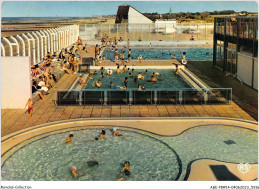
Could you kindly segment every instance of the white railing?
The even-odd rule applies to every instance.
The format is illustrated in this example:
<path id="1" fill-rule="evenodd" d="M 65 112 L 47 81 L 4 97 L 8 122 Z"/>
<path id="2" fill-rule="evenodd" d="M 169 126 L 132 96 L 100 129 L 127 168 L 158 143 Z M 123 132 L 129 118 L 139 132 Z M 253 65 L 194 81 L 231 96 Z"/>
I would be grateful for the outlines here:
<path id="1" fill-rule="evenodd" d="M 13 36 L 5 37 L 1 38 L 1 56 L 27 56 L 31 57 L 32 64 L 36 64 L 42 61 L 48 51 L 52 54 L 59 51 L 63 48 L 65 48 L 71 45 L 76 42 L 79 35 L 79 25 L 70 25 L 62 27 L 55 28 L 51 28 L 46 30 L 34 31 L 26 33 Z M 12 49 L 14 45 L 17 49 Z M 17 52 L 12 52 L 15 51 Z"/>

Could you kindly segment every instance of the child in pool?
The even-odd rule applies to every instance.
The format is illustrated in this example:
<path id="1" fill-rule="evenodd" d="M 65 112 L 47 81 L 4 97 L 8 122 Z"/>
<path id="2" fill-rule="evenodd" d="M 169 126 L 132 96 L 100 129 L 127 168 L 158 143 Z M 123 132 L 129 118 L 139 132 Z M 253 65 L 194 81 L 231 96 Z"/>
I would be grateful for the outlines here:
<path id="1" fill-rule="evenodd" d="M 73 135 L 74 134 L 70 134 L 68 140 L 67 138 L 66 143 L 70 143 L 72 141 Z"/>
<path id="2" fill-rule="evenodd" d="M 113 130 L 113 135 L 118 136 L 123 136 L 123 135 L 118 133 L 116 127 L 114 127 Z"/>
<path id="3" fill-rule="evenodd" d="M 125 161 L 124 166 L 121 170 L 121 171 L 124 176 L 125 177 L 123 177 L 117 180 L 120 181 L 121 181 L 125 179 L 130 176 L 131 172 L 130 163 L 129 161 Z"/>
<path id="4" fill-rule="evenodd" d="M 73 177 L 77 178 L 75 177 L 79 177 L 83 175 L 82 173 L 76 171 L 76 169 L 77 171 L 76 166 L 72 166 L 71 171 L 71 172 L 73 176 Z"/>

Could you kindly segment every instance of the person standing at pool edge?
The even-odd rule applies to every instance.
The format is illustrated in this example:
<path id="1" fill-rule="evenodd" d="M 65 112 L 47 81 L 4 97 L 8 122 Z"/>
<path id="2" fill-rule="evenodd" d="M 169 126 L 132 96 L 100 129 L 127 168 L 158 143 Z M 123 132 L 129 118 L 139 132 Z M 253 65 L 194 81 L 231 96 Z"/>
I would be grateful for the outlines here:
<path id="1" fill-rule="evenodd" d="M 131 59 L 131 49 L 129 49 L 128 54 L 128 63 L 130 63 Z"/>

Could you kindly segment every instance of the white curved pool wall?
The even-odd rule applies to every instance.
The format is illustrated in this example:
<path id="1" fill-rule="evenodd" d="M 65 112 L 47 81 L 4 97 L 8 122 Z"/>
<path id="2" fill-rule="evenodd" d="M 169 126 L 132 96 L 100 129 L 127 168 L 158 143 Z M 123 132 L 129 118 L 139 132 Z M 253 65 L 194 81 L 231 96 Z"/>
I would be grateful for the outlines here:
<path id="1" fill-rule="evenodd" d="M 42 61 L 48 51 L 52 54 L 55 52 L 59 52 L 62 48 L 66 48 L 68 47 L 77 41 L 79 34 L 79 25 L 68 25 L 68 26 L 53 28 L 25 33 L 1 38 L 1 56 L 3 57 L 8 56 L 12 57 L 27 56 L 31 58 L 31 64 L 36 64 Z"/>

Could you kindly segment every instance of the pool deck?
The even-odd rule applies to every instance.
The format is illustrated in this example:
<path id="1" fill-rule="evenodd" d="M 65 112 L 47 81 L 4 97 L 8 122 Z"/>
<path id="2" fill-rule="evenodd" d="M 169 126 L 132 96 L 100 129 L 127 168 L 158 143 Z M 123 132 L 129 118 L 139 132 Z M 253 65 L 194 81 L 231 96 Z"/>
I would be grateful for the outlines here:
<path id="1" fill-rule="evenodd" d="M 4 136 L 22 129 L 45 123 L 56 121 L 80 118 L 102 118 L 125 117 L 213 117 L 236 118 L 255 121 L 253 118 L 232 101 L 232 105 L 99 105 L 77 106 L 55 106 L 54 102 L 55 100 L 55 89 L 52 88 L 49 92 L 49 94 L 45 96 L 46 101 L 40 100 L 34 104 L 33 114 L 31 118 L 29 118 L 28 113 L 25 113 L 26 110 L 16 109 L 1 109 L 1 136 Z M 65 74 L 56 84 L 57 89 L 68 89 L 79 75 L 70 74 Z M 167 61 L 144 61 L 144 65 L 172 65 L 172 60 Z M 82 56 L 90 56 L 94 57 L 94 46 L 87 47 L 88 53 L 86 51 L 82 51 Z M 104 64 L 111 64 L 115 65 L 115 63 L 111 61 L 104 61 Z"/>
<path id="2" fill-rule="evenodd" d="M 2 123 L 1 134 L 2 137 L 11 133 L 30 127 L 37 125 L 55 121 L 83 118 L 102 118 L 125 117 L 218 117 L 235 118 L 256 121 L 232 101 L 232 105 L 114 105 L 100 105 L 78 106 L 55 106 L 54 102 L 55 98 L 55 89 L 51 89 L 48 95 L 45 96 L 46 100 L 40 100 L 35 103 L 33 113 L 31 119 L 29 116 L 25 109 L 1 109 L 1 119 Z M 72 83 L 77 77 L 77 75 L 70 74 L 66 74 L 56 83 L 57 89 L 66 89 L 70 87 Z"/>

